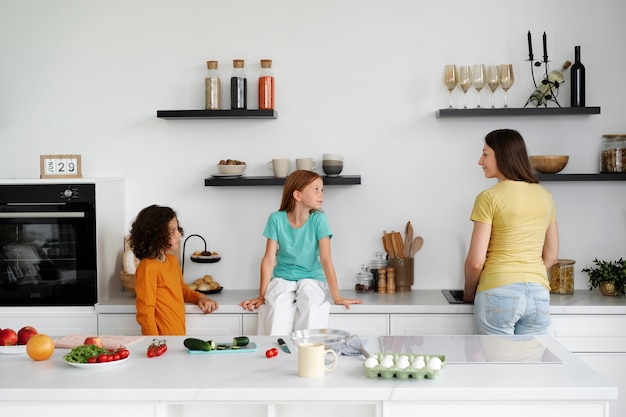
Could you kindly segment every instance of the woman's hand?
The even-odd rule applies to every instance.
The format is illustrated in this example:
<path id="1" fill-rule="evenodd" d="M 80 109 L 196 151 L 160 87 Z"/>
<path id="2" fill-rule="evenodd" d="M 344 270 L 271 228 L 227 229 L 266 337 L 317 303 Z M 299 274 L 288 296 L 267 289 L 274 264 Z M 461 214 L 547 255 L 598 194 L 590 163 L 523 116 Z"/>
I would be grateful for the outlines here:
<path id="1" fill-rule="evenodd" d="M 358 299 L 351 299 L 340 297 L 333 302 L 337 305 L 343 305 L 347 308 L 345 309 L 350 309 L 350 305 L 353 304 L 362 304 L 362 301 Z"/>
<path id="2" fill-rule="evenodd" d="M 264 298 L 258 297 L 257 298 L 241 301 L 240 306 L 244 309 L 249 311 L 253 311 L 257 309 L 263 304 L 264 304 Z"/>
<path id="3" fill-rule="evenodd" d="M 216 310 L 218 309 L 218 303 L 210 298 L 203 294 L 201 294 L 199 299 L 197 303 L 198 307 L 206 314 L 211 313 Z"/>

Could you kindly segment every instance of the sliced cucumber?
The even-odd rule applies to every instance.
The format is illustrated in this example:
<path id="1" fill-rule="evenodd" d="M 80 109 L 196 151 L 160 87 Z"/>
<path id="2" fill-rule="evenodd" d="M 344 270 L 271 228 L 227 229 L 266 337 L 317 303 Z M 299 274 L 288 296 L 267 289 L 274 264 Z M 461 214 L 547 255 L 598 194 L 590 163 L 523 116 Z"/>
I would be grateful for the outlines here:
<path id="1" fill-rule="evenodd" d="M 248 337 L 246 336 L 239 336 L 241 337 L 237 337 L 233 338 L 233 348 L 235 347 L 239 347 L 248 345 L 250 342 Z"/>

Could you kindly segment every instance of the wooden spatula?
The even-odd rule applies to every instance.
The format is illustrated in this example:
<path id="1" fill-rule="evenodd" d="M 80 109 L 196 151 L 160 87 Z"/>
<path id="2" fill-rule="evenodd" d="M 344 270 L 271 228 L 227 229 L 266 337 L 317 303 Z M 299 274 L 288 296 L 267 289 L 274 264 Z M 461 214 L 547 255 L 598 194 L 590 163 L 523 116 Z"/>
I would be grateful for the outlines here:
<path id="1" fill-rule="evenodd" d="M 413 232 L 413 227 L 410 221 L 408 221 L 405 227 L 404 248 L 404 250 L 403 257 L 407 258 L 411 256 L 411 255 L 413 236 L 414 230 Z"/>
<path id="2" fill-rule="evenodd" d="M 404 246 L 402 238 L 400 232 L 392 232 L 392 245 L 397 258 L 399 259 L 403 258 L 404 250 Z"/>

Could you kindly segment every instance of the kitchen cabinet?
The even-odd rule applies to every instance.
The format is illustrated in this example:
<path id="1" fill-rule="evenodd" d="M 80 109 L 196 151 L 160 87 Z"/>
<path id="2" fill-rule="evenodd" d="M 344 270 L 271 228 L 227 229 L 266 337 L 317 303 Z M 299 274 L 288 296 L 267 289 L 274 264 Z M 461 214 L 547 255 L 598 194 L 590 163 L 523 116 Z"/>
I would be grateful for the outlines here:
<path id="1" fill-rule="evenodd" d="M 592 115 L 600 114 L 602 108 L 598 107 L 565 107 L 547 108 L 543 107 L 521 108 L 508 108 L 483 108 L 461 109 L 450 108 L 437 110 L 436 115 L 437 118 L 483 117 L 504 116 L 518 117 L 516 116 L 569 116 Z"/>
<path id="2" fill-rule="evenodd" d="M 473 314 L 391 314 L 390 321 L 390 335 L 412 336 L 423 335 L 471 335 L 476 334 Z"/>
<path id="3" fill-rule="evenodd" d="M 246 110 L 242 109 L 228 110 L 157 110 L 157 117 L 167 119 L 276 119 L 278 115 L 277 110 Z"/>
<path id="4" fill-rule="evenodd" d="M 205 179 L 205 186 L 263 186 L 284 185 L 286 178 L 278 178 L 271 176 L 243 176 L 238 178 L 229 178 L 211 177 Z M 361 175 L 349 175 L 334 177 L 322 176 L 323 182 L 325 186 L 330 185 L 357 185 L 361 184 Z"/>
<path id="5" fill-rule="evenodd" d="M 551 334 L 554 338 L 611 382 L 618 385 L 619 399 L 610 403 L 611 416 L 622 416 L 626 415 L 626 357 L 626 315 L 552 315 L 552 324 Z"/>
<path id="6" fill-rule="evenodd" d="M 41 307 L 33 308 L 7 307 L 5 308 L 0 308 L 0 328 L 11 328 L 17 331 L 25 326 L 32 326 L 40 332 L 52 336 L 57 336 L 66 335 L 71 333 L 80 334 L 98 334 L 98 317 L 93 308 L 66 308 Z"/>
<path id="7" fill-rule="evenodd" d="M 213 314 L 209 315 L 199 314 L 186 314 L 187 331 L 187 335 L 204 335 L 209 334 L 221 336 L 238 336 L 242 334 L 242 318 L 241 314 Z M 141 334 L 141 329 L 136 320 L 135 314 L 99 314 L 98 330 L 98 334 L 105 335 L 137 335 Z"/>
<path id="8" fill-rule="evenodd" d="M 379 336 L 389 335 L 389 315 L 385 314 L 331 314 L 329 320 L 329 328 L 336 329 L 341 329 L 357 335 L 363 339 L 374 339 Z M 243 334 L 248 335 L 255 335 L 257 327 L 257 313 L 252 314 L 244 314 L 243 321 Z"/>

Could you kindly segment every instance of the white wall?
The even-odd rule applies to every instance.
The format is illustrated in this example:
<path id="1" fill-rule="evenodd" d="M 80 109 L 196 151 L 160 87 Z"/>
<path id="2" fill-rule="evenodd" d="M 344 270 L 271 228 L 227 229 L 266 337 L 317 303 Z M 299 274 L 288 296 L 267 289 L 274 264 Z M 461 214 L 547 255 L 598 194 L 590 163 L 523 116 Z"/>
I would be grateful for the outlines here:
<path id="1" fill-rule="evenodd" d="M 216 171 L 215 164 L 224 157 L 245 160 L 250 164 L 246 175 L 269 175 L 265 162 L 274 157 L 315 157 L 331 151 L 345 155 L 345 174 L 362 174 L 362 186 L 327 186 L 324 206 L 334 231 L 333 254 L 341 288 L 351 288 L 360 265 L 380 249 L 382 230 L 401 230 L 408 219 L 425 239 L 424 249 L 416 255 L 416 289 L 462 286 L 462 267 L 472 227 L 468 217 L 476 193 L 492 185 L 477 164 L 484 135 L 495 128 L 516 128 L 525 136 L 531 154 L 570 154 L 565 173 L 597 172 L 601 135 L 608 133 L 626 133 L 623 71 L 626 66 L 626 4 L 621 0 L 504 2 L 496 0 L 457 1 L 359 0 L 348 1 L 238 0 L 107 0 L 0 0 L 0 178 L 37 178 L 40 154 L 81 153 L 84 177 L 126 177 L 126 230 L 139 209 L 154 203 L 175 207 L 186 232 L 204 235 L 210 248 L 223 254 L 222 262 L 210 265 L 185 263 L 188 282 L 208 272 L 227 288 L 256 288 L 264 241 L 262 233 L 267 215 L 279 207 L 281 187 L 204 187 L 203 179 Z M 435 119 L 435 110 L 447 107 L 448 95 L 440 80 L 443 64 L 514 63 L 516 80 L 508 95 L 511 107 L 522 107 L 532 90 L 526 39 L 528 29 L 533 32 L 535 56 L 541 55 L 541 34 L 546 31 L 552 69 L 573 58 L 574 45 L 580 45 L 587 72 L 587 106 L 602 106 L 601 116 Z M 579 271 L 595 257 L 613 259 L 626 255 L 626 185 L 622 182 L 546 183 L 556 198 L 561 236 L 561 257 L 576 259 L 576 288 L 587 288 L 587 278 Z M 277 120 L 157 120 L 156 109 L 203 109 L 206 60 L 219 59 L 224 78 L 229 78 L 233 58 L 244 58 L 250 81 L 250 108 L 255 108 L 255 81 L 261 57 L 274 59 Z M 558 97 L 563 106 L 569 106 L 568 83 Z M 188 241 L 188 251 L 200 249 L 198 239 Z M 468 92 L 468 101 L 475 106 L 475 91 Z M 497 104 L 502 106 L 503 90 L 497 90 Z M 463 104 L 459 90 L 455 91 L 456 104 Z M 489 101 L 488 91 L 483 91 L 483 104 Z"/>

